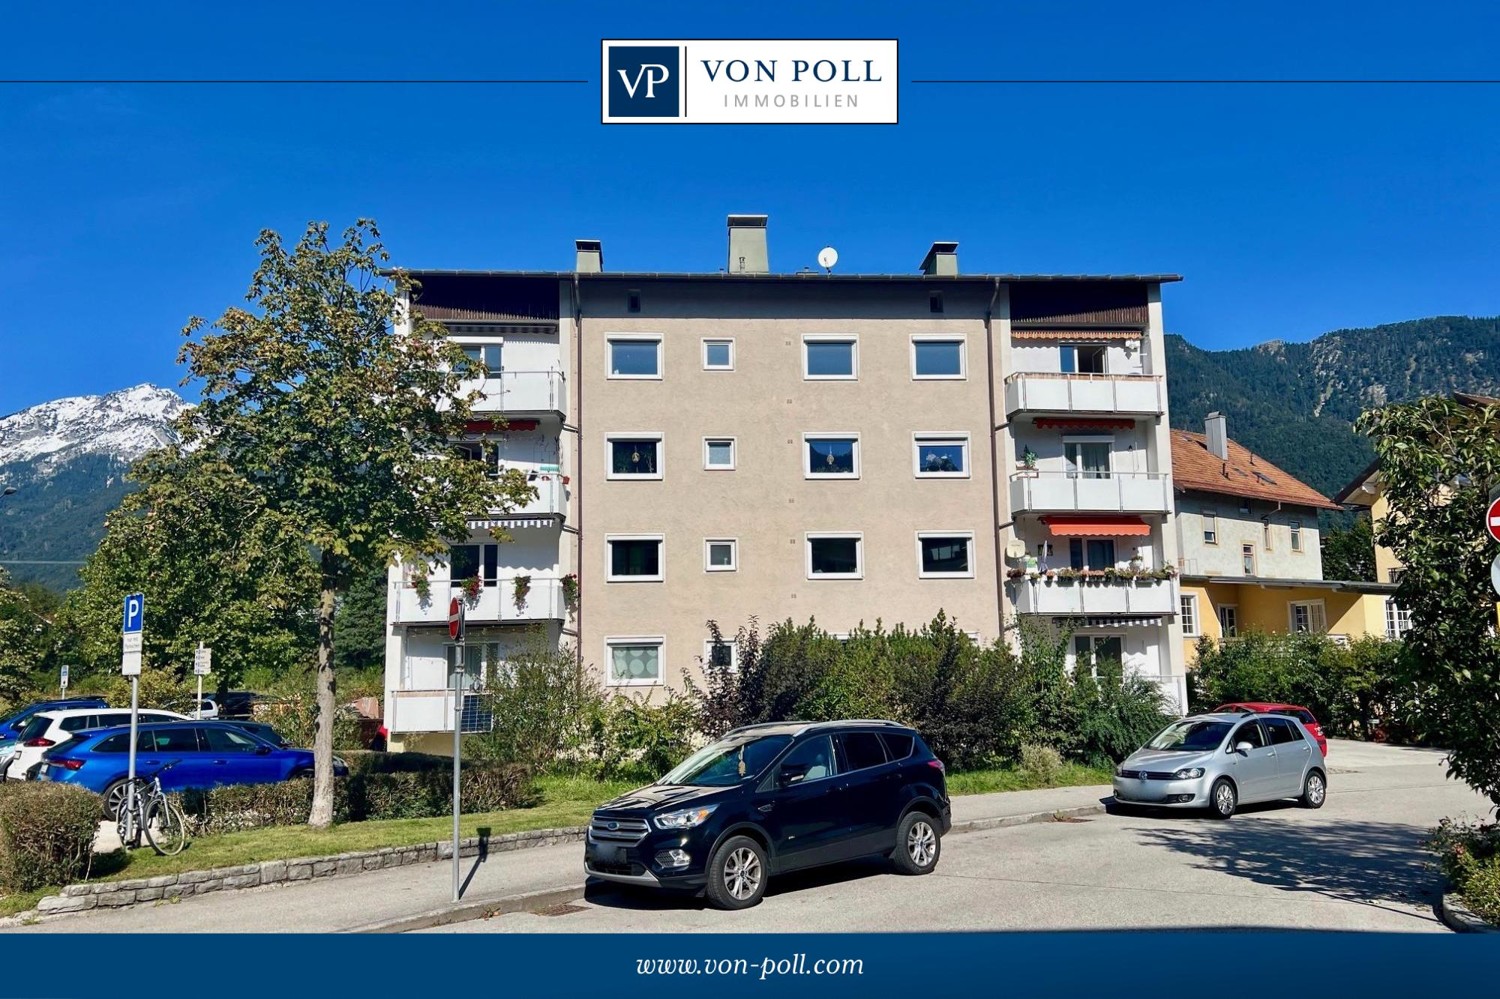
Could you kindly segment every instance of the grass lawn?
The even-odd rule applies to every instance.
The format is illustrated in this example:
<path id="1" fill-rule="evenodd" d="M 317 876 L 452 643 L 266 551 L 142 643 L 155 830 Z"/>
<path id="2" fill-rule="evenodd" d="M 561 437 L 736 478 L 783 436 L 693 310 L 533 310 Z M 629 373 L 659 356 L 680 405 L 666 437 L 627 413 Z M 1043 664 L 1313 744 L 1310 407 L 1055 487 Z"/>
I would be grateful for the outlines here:
<path id="1" fill-rule="evenodd" d="M 176 857 L 163 857 L 148 848 L 95 856 L 91 880 L 120 880 L 297 857 L 318 856 L 444 840 L 451 836 L 451 816 L 433 818 L 386 820 L 349 823 L 321 831 L 302 826 L 269 827 L 195 839 Z M 546 777 L 539 780 L 540 801 L 534 807 L 466 815 L 460 820 L 463 837 L 479 835 L 481 830 L 497 835 L 527 830 L 584 825 L 597 804 L 639 786 L 637 782 L 607 782 L 575 777 Z M 1110 783 L 1110 772 L 1067 763 L 1057 782 L 1043 783 L 1010 769 L 948 774 L 949 792 L 958 795 L 1033 789 L 1041 787 Z M 32 909 L 40 897 L 57 891 L 53 888 L 0 897 L 0 917 Z"/>

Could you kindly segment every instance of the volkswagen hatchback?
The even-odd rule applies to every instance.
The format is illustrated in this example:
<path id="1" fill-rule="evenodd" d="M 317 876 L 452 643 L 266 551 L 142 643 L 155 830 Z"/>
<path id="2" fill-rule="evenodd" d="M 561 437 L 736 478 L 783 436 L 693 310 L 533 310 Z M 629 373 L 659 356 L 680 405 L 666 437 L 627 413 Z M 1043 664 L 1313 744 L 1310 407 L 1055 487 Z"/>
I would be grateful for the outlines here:
<path id="1" fill-rule="evenodd" d="M 824 723 L 772 723 L 741 728 L 699 751 L 655 783 L 616 798 L 595 810 L 585 842 L 584 872 L 602 880 L 670 889 L 701 890 L 714 907 L 739 910 L 759 903 L 772 875 L 873 855 L 887 855 L 900 873 L 918 875 L 933 871 L 952 818 L 942 765 L 915 731 L 889 721 L 844 721 Z"/>

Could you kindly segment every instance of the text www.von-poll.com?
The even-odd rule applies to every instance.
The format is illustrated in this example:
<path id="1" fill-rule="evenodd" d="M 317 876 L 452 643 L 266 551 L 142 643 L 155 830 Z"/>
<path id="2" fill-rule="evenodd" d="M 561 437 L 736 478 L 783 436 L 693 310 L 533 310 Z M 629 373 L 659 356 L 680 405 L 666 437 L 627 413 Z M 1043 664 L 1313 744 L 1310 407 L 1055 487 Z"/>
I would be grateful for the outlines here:
<path id="1" fill-rule="evenodd" d="M 864 959 L 838 958 L 809 960 L 806 954 L 795 954 L 781 959 L 766 957 L 759 961 L 751 961 L 741 958 L 709 958 L 637 959 L 637 975 L 692 976 L 756 976 L 762 981 L 779 977 L 864 975 Z"/>

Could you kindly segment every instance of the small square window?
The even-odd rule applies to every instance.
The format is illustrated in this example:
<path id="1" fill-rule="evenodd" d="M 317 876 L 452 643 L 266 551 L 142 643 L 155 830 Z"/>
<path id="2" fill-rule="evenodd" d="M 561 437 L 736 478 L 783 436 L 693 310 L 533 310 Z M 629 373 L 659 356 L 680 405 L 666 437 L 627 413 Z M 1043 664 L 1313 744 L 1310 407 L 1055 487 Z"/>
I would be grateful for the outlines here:
<path id="1" fill-rule="evenodd" d="M 835 380 L 851 380 L 857 378 L 857 341 L 853 338 L 827 337 L 804 337 L 804 377 L 808 379 Z"/>
<path id="2" fill-rule="evenodd" d="M 918 533 L 919 573 L 920 578 L 974 578 L 974 569 L 971 554 L 973 536 L 972 532 L 954 533 L 932 533 Z"/>
<path id="3" fill-rule="evenodd" d="M 609 364 L 608 377 L 618 379 L 661 379 L 661 341 L 659 337 L 620 337 L 608 339 Z"/>
<path id="4" fill-rule="evenodd" d="M 724 639 L 717 642 L 710 639 L 705 640 L 703 660 L 707 666 L 733 671 L 738 668 L 738 655 L 737 644 L 734 639 Z"/>
<path id="5" fill-rule="evenodd" d="M 960 339 L 914 338 L 912 339 L 913 377 L 917 379 L 963 379 L 965 375 L 964 341 Z"/>
<path id="6" fill-rule="evenodd" d="M 808 579 L 862 579 L 862 534 L 856 533 L 806 535 Z"/>
<path id="7" fill-rule="evenodd" d="M 705 571 L 712 572 L 731 572 L 737 570 L 737 539 L 707 539 L 705 543 Z"/>
<path id="8" fill-rule="evenodd" d="M 662 436 L 658 434 L 622 434 L 608 437 L 606 441 L 607 479 L 662 479 L 661 455 L 662 451 Z"/>
<path id="9" fill-rule="evenodd" d="M 703 347 L 703 370 L 732 370 L 734 366 L 734 341 L 730 339 L 704 339 L 702 343 Z"/>
<path id="10" fill-rule="evenodd" d="M 735 440 L 731 438 L 704 438 L 704 467 L 708 470 L 733 470 L 735 466 Z"/>
<path id="11" fill-rule="evenodd" d="M 664 637 L 646 638 L 606 638 L 606 646 L 608 666 L 607 681 L 608 685 L 653 685 L 661 683 L 663 675 L 663 655 Z"/>
<path id="12" fill-rule="evenodd" d="M 858 478 L 860 474 L 859 451 L 859 439 L 857 435 L 822 435 L 806 434 L 804 438 L 804 477 L 809 478 Z"/>
<path id="13" fill-rule="evenodd" d="M 970 477 L 969 460 L 969 438 L 967 434 L 934 434 L 914 434 L 914 469 L 916 477 L 943 477 L 966 478 Z"/>
<path id="14" fill-rule="evenodd" d="M 663 580 L 663 550 L 664 540 L 660 535 L 652 536 L 610 536 L 606 538 L 608 581 L 633 581 L 658 582 Z"/>

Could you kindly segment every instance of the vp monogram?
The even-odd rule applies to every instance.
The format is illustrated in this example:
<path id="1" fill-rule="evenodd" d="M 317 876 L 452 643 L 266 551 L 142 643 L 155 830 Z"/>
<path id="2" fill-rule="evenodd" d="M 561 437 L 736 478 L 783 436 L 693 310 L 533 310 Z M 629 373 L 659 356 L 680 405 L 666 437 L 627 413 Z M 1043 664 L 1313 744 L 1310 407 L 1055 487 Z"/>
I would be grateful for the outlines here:
<path id="1" fill-rule="evenodd" d="M 655 99 L 655 86 L 666 82 L 670 76 L 670 72 L 667 66 L 655 63 L 642 63 L 638 69 L 633 81 L 629 77 L 626 69 L 621 69 L 617 71 L 629 96 L 634 99 L 644 76 L 646 87 L 646 99 Z"/>
<path id="2" fill-rule="evenodd" d="M 606 107 L 608 117 L 675 119 L 682 115 L 681 98 L 682 94 L 681 81 L 682 51 L 679 46 L 657 45 L 623 45 L 613 44 L 608 47 L 608 65 Z"/>

